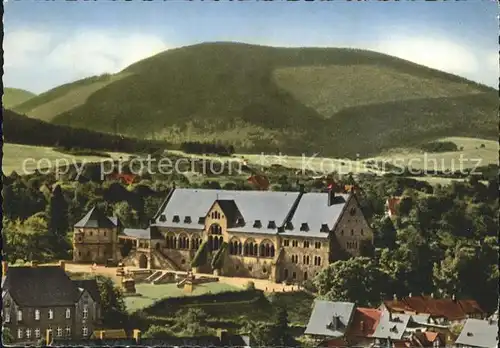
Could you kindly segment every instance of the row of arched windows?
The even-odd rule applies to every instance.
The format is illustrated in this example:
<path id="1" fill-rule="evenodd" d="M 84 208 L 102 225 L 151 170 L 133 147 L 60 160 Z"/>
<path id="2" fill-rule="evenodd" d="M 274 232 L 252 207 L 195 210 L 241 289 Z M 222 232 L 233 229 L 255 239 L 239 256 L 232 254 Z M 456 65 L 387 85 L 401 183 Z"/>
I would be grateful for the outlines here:
<path id="1" fill-rule="evenodd" d="M 217 250 L 222 246 L 223 242 L 223 237 L 221 236 L 214 236 L 210 235 L 208 238 L 208 246 L 210 250 Z"/>
<path id="2" fill-rule="evenodd" d="M 216 224 L 212 224 L 209 229 L 209 233 L 211 234 L 220 235 L 222 234 L 222 229 L 220 225 Z"/>
<path id="3" fill-rule="evenodd" d="M 171 249 L 182 249 L 187 250 L 191 249 L 196 250 L 198 249 L 202 242 L 202 239 L 196 237 L 190 238 L 186 236 L 180 236 L 178 239 L 176 236 L 172 235 L 167 235 L 166 238 L 166 248 Z"/>
<path id="4" fill-rule="evenodd" d="M 275 257 L 275 249 L 274 245 L 270 242 L 265 242 L 261 243 L 260 248 L 256 242 L 251 241 L 244 244 L 238 241 L 233 241 L 229 243 L 229 254 L 232 255 L 255 256 L 264 257 Z"/>

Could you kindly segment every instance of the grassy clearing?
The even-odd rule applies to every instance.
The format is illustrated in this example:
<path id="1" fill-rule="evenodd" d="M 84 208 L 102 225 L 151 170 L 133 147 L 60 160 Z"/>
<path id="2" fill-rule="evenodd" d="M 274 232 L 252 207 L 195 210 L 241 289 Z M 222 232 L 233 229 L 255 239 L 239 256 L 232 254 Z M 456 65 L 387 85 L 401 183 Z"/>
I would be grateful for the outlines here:
<path id="1" fill-rule="evenodd" d="M 291 93 L 297 99 L 307 106 L 312 108 L 325 117 L 330 117 L 342 109 L 356 106 L 422 98 L 437 98 L 458 96 L 479 93 L 479 89 L 471 85 L 404 73 L 391 67 L 375 65 L 332 65 L 330 66 L 316 66 L 285 68 L 275 70 L 273 76 L 278 85 Z"/>
<path id="2" fill-rule="evenodd" d="M 8 88 L 4 88 L 4 93 L 2 99 L 2 103 L 4 108 L 11 108 L 22 103 L 27 101 L 32 98 L 36 96 L 34 93 L 22 89 L 14 88 Z"/>
<path id="3" fill-rule="evenodd" d="M 55 151 L 52 147 L 47 147 L 24 145 L 5 143 L 3 149 L 3 156 L 2 169 L 4 174 L 7 175 L 15 171 L 19 174 L 26 174 L 31 173 L 37 169 L 42 169 L 57 165 L 57 161 L 63 161 L 59 164 L 66 164 L 64 160 L 70 161 L 70 163 L 81 163 L 100 162 L 104 160 L 104 157 L 92 156 L 74 156 Z M 120 157 L 127 158 L 130 154 L 110 152 L 110 156 L 114 159 L 119 159 Z"/>
<path id="4" fill-rule="evenodd" d="M 181 287 L 181 289 L 177 288 L 176 284 L 160 284 L 156 285 L 150 284 L 136 284 L 136 291 L 142 295 L 141 297 L 126 297 L 125 300 L 128 312 L 133 312 L 151 305 L 158 300 L 169 297 L 194 296 L 210 293 L 216 293 L 226 291 L 236 291 L 242 289 L 223 283 L 216 282 L 212 283 L 208 283 L 195 286 L 192 293 L 185 293 Z"/>
<path id="5" fill-rule="evenodd" d="M 63 91 L 58 95 L 47 97 L 47 95 L 40 95 L 38 99 L 46 101 L 43 103 L 35 107 L 27 112 L 27 115 L 45 121 L 51 121 L 56 116 L 84 104 L 91 95 L 106 86 L 127 76 L 129 74 L 119 74 L 115 75 L 110 75 L 105 78 L 100 79 L 88 84 L 76 85 L 72 88 Z"/>

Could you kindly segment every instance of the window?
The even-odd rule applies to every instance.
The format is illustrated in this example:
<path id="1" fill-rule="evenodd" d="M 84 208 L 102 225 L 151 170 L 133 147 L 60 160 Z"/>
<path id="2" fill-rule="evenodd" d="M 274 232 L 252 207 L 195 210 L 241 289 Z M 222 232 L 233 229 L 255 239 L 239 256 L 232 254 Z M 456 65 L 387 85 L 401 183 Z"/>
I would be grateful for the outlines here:
<path id="1" fill-rule="evenodd" d="M 364 235 L 364 232 L 362 228 L 360 231 L 361 236 L 362 235 Z"/>
<path id="2" fill-rule="evenodd" d="M 71 329 L 68 325 L 65 329 L 65 332 L 66 336 L 71 336 Z"/>
<path id="3" fill-rule="evenodd" d="M 304 241 L 303 244 L 304 249 L 305 248 L 309 248 L 309 241 Z"/>
<path id="4" fill-rule="evenodd" d="M 296 279 L 296 272 L 293 272 L 292 275 L 292 279 Z"/>
<path id="5" fill-rule="evenodd" d="M 66 319 L 70 319 L 71 315 L 71 311 L 70 308 L 66 308 L 66 312 L 65 315 Z"/>
<path id="6" fill-rule="evenodd" d="M 321 266 L 321 257 L 317 256 L 315 256 L 314 259 L 314 265 L 317 266 Z"/>
<path id="7" fill-rule="evenodd" d="M 291 258 L 292 263 L 298 263 L 298 255 L 292 255 Z"/>
<path id="8" fill-rule="evenodd" d="M 10 315 L 9 308 L 6 308 L 5 315 L 4 313 L 5 322 L 8 323 L 10 322 Z"/>
<path id="9" fill-rule="evenodd" d="M 321 242 L 315 242 L 315 247 L 316 249 L 320 249 L 321 247 Z"/>
<path id="10" fill-rule="evenodd" d="M 26 338 L 29 338 L 27 339 L 31 338 L 31 329 L 27 328 L 29 329 L 26 329 Z"/>
<path id="11" fill-rule="evenodd" d="M 87 335 L 88 337 L 88 328 L 84 326 L 83 328 L 82 326 L 82 336 L 86 337 Z"/>
<path id="12" fill-rule="evenodd" d="M 297 240 L 293 240 L 292 242 L 292 246 L 294 247 L 298 247 L 298 241 Z"/>
<path id="13" fill-rule="evenodd" d="M 62 335 L 62 334 L 63 331 L 61 327 L 58 327 L 56 333 L 57 331 L 57 337 L 61 337 Z"/>
<path id="14" fill-rule="evenodd" d="M 23 331 L 22 329 L 18 329 L 17 331 L 17 335 L 18 339 L 22 339 L 23 337 Z"/>
<path id="15" fill-rule="evenodd" d="M 106 231 L 103 232 L 104 237 L 108 236 L 107 235 Z"/>
<path id="16" fill-rule="evenodd" d="M 341 236 L 344 236 L 344 230 L 340 230 L 342 231 L 340 232 Z"/>
<path id="17" fill-rule="evenodd" d="M 309 265 L 310 257 L 308 255 L 304 255 L 303 258 L 303 264 L 308 265 Z"/>
<path id="18" fill-rule="evenodd" d="M 17 321 L 22 321 L 22 316 L 23 318 L 22 312 L 23 311 L 19 310 L 17 312 Z"/>
<path id="19" fill-rule="evenodd" d="M 88 306 L 86 305 L 84 305 L 83 310 L 83 319 L 86 319 L 88 316 Z"/>
<path id="20" fill-rule="evenodd" d="M 48 314 L 48 319 L 53 319 L 53 310 L 49 309 Z"/>
<path id="21" fill-rule="evenodd" d="M 35 330 L 35 338 L 40 338 L 40 330 L 41 329 L 37 328 Z"/>
<path id="22" fill-rule="evenodd" d="M 93 234 L 93 232 L 91 231 L 89 231 L 89 236 L 92 236 Z"/>
<path id="23" fill-rule="evenodd" d="M 352 228 L 351 230 L 351 236 L 355 235 L 354 234 L 354 230 Z"/>
<path id="24" fill-rule="evenodd" d="M 37 309 L 36 308 L 34 315 L 35 320 L 40 320 L 40 311 Z"/>
<path id="25" fill-rule="evenodd" d="M 289 246 L 289 240 L 287 239 L 285 240 L 284 241 L 284 246 L 287 247 Z"/>

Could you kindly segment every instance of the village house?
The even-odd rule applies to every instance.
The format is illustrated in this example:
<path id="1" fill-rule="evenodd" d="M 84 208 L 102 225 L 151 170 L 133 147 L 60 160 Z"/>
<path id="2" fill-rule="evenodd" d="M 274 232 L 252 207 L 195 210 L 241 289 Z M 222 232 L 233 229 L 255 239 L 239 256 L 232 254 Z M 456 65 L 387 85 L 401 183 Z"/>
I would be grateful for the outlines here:
<path id="1" fill-rule="evenodd" d="M 440 325 L 449 325 L 457 323 L 461 323 L 468 318 L 473 318 L 480 319 L 484 318 L 486 314 L 475 300 L 465 299 L 456 299 L 455 295 L 451 299 L 439 298 L 434 298 L 434 295 L 428 296 L 421 295 L 419 296 L 413 296 L 411 295 L 401 298 L 394 296 L 393 300 L 386 300 L 381 304 L 380 309 L 394 313 L 417 314 L 419 315 L 426 314 L 430 315 L 427 322 Z"/>
<path id="2" fill-rule="evenodd" d="M 63 339 L 85 338 L 90 336 L 101 318 L 100 307 L 100 297 L 96 280 L 72 281 L 65 272 L 65 264 L 61 261 L 61 266 L 8 267 L 7 263 L 3 260 L 2 295 L 3 327 L 8 328 L 16 344 L 33 344 L 44 338 L 48 329 L 56 338 Z"/>
<path id="3" fill-rule="evenodd" d="M 386 208 L 386 213 L 388 217 L 393 218 L 397 216 L 397 208 L 401 200 L 401 198 L 399 197 L 391 197 L 387 199 L 385 204 Z"/>
<path id="4" fill-rule="evenodd" d="M 459 336 L 455 342 L 455 348 L 497 348 L 499 343 L 498 328 L 498 321 L 491 319 L 486 320 L 472 319 L 467 319 L 463 327 Z"/>
<path id="5" fill-rule="evenodd" d="M 349 347 L 368 347 L 373 348 L 400 347 L 415 348 L 422 347 L 443 348 L 454 342 L 454 337 L 450 337 L 451 331 L 446 328 L 441 328 L 432 324 L 420 323 L 426 319 L 415 315 L 400 313 L 394 314 L 388 311 L 372 308 L 357 307 L 354 303 L 316 300 L 306 329 L 305 334 L 316 340 L 320 347 L 344 348 Z"/>
<path id="6" fill-rule="evenodd" d="M 217 273 L 222 275 L 265 279 L 277 281 L 303 282 L 310 279 L 335 260 L 360 255 L 373 247 L 373 233 L 361 210 L 355 194 L 337 194 L 332 190 L 319 193 L 255 191 L 240 191 L 172 188 L 150 225 L 147 229 L 120 228 L 118 222 L 93 209 L 75 226 L 74 261 L 102 262 L 121 250 L 125 252 L 121 261 L 126 265 L 150 268 L 188 271 L 192 269 L 193 260 L 197 257 L 195 271 L 203 273 Z"/>

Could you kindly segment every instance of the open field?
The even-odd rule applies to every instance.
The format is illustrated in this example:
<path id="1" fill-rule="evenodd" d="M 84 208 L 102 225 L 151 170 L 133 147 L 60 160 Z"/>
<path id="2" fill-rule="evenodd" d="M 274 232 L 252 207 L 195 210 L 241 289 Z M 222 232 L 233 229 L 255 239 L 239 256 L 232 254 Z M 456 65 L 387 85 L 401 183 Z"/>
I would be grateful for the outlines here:
<path id="1" fill-rule="evenodd" d="M 69 163 L 79 163 L 86 162 L 86 163 L 103 161 L 106 158 L 95 156 L 74 156 L 62 153 L 54 150 L 50 147 L 35 146 L 5 143 L 4 142 L 2 170 L 6 176 L 15 171 L 19 174 L 27 174 L 32 172 L 37 169 L 42 169 L 46 168 L 49 166 L 55 166 L 57 160 L 63 161 L 66 160 L 71 162 Z M 127 158 L 130 154 L 122 153 L 109 152 L 112 159 L 119 159 L 120 157 Z M 25 163 L 22 162 L 28 159 L 30 160 Z M 61 164 L 65 164 L 65 162 L 61 162 Z M 38 168 L 37 167 L 37 163 L 39 163 Z"/>
<path id="2" fill-rule="evenodd" d="M 182 288 L 177 288 L 176 284 L 160 284 L 156 285 L 144 283 L 136 284 L 136 292 L 143 296 L 131 297 L 125 297 L 125 303 L 128 311 L 131 312 L 147 307 L 151 305 L 158 300 L 169 297 L 194 296 L 210 293 L 216 293 L 226 291 L 236 291 L 242 289 L 227 284 L 215 282 L 214 283 L 210 283 L 195 285 L 192 293 L 185 293 Z"/>
<path id="3" fill-rule="evenodd" d="M 450 141 L 455 143 L 459 148 L 463 147 L 463 150 L 450 152 L 436 153 L 423 153 L 422 151 L 408 150 L 397 150 L 389 151 L 379 156 L 372 158 L 375 160 L 401 164 L 420 170 L 457 170 L 469 168 L 473 168 L 477 165 L 482 166 L 498 163 L 498 155 L 499 147 L 498 142 L 490 140 L 459 137 L 440 138 L 439 141 Z"/>

